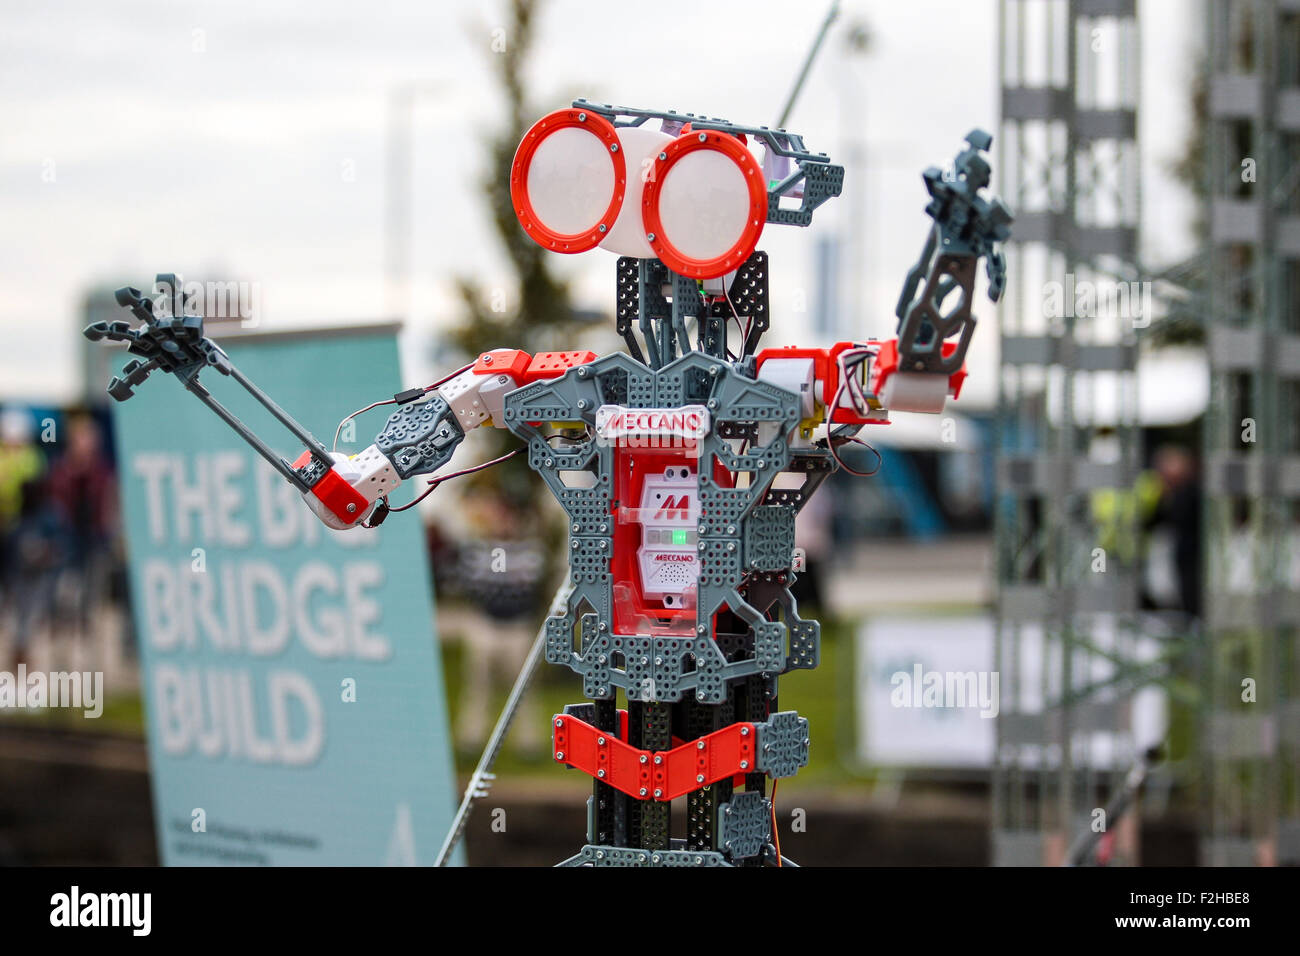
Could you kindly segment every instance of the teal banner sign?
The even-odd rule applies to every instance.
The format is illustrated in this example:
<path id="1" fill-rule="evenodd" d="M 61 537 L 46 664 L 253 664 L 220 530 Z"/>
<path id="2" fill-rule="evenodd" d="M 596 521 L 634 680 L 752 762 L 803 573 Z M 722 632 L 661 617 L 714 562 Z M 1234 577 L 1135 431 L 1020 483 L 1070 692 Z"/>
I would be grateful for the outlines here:
<path id="1" fill-rule="evenodd" d="M 333 532 L 320 525 L 295 490 L 177 381 L 158 373 L 114 409 L 158 839 L 162 861 L 170 865 L 371 865 L 432 863 L 452 818 L 456 797 L 444 690 L 433 620 L 431 581 L 421 524 L 414 514 L 395 515 L 379 529 Z M 221 340 L 234 363 L 328 446 L 342 416 L 401 389 L 395 329 L 387 326 L 314 334 L 260 335 Z M 291 461 L 302 451 L 297 442 L 234 383 L 209 369 L 202 380 L 213 395 Z M 384 419 L 376 412 L 345 433 L 338 449 L 353 453 L 368 445 Z"/>

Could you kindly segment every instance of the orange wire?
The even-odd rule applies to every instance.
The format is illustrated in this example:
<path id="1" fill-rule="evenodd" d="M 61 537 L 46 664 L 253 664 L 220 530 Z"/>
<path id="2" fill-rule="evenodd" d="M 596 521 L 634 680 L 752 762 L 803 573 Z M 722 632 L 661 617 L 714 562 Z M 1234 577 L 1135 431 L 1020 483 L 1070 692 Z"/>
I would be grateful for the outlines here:
<path id="1" fill-rule="evenodd" d="M 776 808 L 777 780 L 773 779 L 772 792 L 770 802 L 772 829 L 777 857 L 777 867 L 783 866 L 779 838 L 779 833 L 777 823 Z"/>

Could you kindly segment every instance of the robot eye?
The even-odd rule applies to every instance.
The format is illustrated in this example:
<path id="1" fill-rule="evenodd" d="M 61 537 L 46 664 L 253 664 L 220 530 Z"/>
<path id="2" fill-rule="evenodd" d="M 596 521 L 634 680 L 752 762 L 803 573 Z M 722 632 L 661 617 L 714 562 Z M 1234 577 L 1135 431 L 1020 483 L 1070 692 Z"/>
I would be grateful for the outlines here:
<path id="1" fill-rule="evenodd" d="M 592 249 L 603 239 L 618 217 L 626 191 L 626 165 L 613 124 L 598 114 L 580 109 L 565 109 L 548 114 L 531 127 L 519 145 L 512 165 L 510 181 L 512 204 L 522 227 L 534 241 L 555 252 L 576 253 Z"/>
<path id="2" fill-rule="evenodd" d="M 649 241 L 656 254 L 670 269 L 691 278 L 706 279 L 724 275 L 740 266 L 755 249 L 767 218 L 768 196 L 762 170 L 752 153 L 734 136 L 717 130 L 695 131 L 688 126 L 656 159 L 642 199 L 642 214 Z"/>

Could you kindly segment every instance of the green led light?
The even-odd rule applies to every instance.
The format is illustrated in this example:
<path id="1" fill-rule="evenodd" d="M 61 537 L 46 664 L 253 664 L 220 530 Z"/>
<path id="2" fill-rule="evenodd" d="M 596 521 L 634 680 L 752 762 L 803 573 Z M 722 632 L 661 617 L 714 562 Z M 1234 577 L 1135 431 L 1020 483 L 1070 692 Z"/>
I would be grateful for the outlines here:
<path id="1" fill-rule="evenodd" d="M 674 545 L 683 545 L 688 543 L 687 540 L 688 532 L 684 529 L 672 531 Z"/>

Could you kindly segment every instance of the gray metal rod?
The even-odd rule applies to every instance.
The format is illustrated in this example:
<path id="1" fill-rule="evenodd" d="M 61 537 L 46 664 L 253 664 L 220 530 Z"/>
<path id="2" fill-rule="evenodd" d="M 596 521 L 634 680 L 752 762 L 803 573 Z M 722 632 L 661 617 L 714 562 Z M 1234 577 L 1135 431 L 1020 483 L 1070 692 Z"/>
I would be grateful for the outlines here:
<path id="1" fill-rule="evenodd" d="M 447 865 L 450 855 L 461 838 L 475 803 L 487 794 L 494 776 L 490 772 L 517 712 L 518 708 L 542 657 L 546 641 L 546 626 L 543 622 L 477 765 L 468 783 L 458 810 L 434 864 L 439 867 Z M 573 589 L 572 581 L 567 577 L 557 590 L 546 617 L 557 616 L 563 613 Z"/>
<path id="2" fill-rule="evenodd" d="M 311 489 L 299 474 L 280 456 L 247 428 L 242 421 L 212 397 L 208 391 L 194 379 L 186 383 L 187 389 L 218 415 L 224 421 L 279 473 L 302 492 L 307 493 Z"/>
<path id="3" fill-rule="evenodd" d="M 1154 747 L 1145 751 L 1128 774 L 1120 791 L 1104 809 L 1104 831 L 1093 831 L 1090 825 L 1082 831 L 1067 851 L 1062 865 L 1067 867 L 1083 865 L 1104 835 L 1128 810 L 1152 768 L 1161 758 L 1161 748 Z"/>
<path id="4" fill-rule="evenodd" d="M 779 130 L 784 128 L 794 107 L 816 57 L 832 24 L 839 14 L 839 1 L 835 0 L 832 4 L 810 49 L 784 107 L 775 125 Z"/>
<path id="5" fill-rule="evenodd" d="M 308 431 L 232 364 L 230 368 L 230 375 L 308 448 L 316 458 L 328 467 L 332 467 L 333 461 L 328 450 Z"/>

